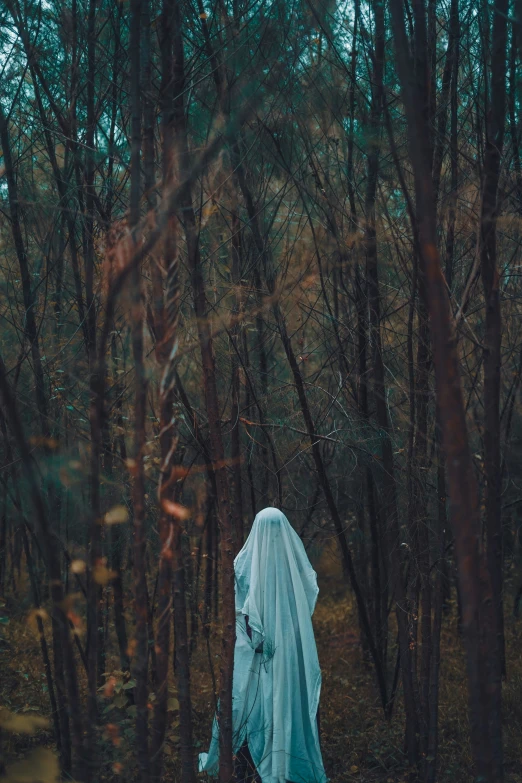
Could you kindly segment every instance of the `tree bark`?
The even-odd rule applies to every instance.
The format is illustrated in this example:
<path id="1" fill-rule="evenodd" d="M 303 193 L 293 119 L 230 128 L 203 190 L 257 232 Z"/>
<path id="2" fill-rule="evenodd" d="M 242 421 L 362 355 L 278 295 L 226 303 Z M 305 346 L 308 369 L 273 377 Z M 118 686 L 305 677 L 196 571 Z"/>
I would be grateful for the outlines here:
<path id="1" fill-rule="evenodd" d="M 501 502 L 502 480 L 500 444 L 500 402 L 502 326 L 500 296 L 500 279 L 497 267 L 497 236 L 496 227 L 498 211 L 497 201 L 506 116 L 506 69 L 508 0 L 496 0 L 493 9 L 493 20 L 491 46 L 491 66 L 490 101 L 487 112 L 486 140 L 484 157 L 482 201 L 480 231 L 480 260 L 485 303 L 485 324 L 483 362 L 484 382 L 484 464 L 486 480 L 485 517 L 487 540 L 487 559 L 493 593 L 495 629 L 498 637 L 499 659 L 499 670 L 491 686 L 497 693 L 496 718 L 493 718 L 492 731 L 500 719 L 500 679 L 505 670 L 505 655 L 502 590 L 502 515 Z"/>
<path id="2" fill-rule="evenodd" d="M 497 642 L 491 623 L 491 585 L 481 544 L 478 492 L 469 445 L 463 396 L 459 374 L 459 362 L 450 305 L 437 247 L 436 212 L 430 161 L 429 136 L 423 107 L 426 103 L 425 80 L 419 83 L 413 79 L 404 19 L 404 5 L 402 0 L 390 0 L 397 66 L 408 127 L 410 157 L 414 171 L 417 223 L 421 263 L 426 282 L 426 289 L 430 318 L 430 329 L 444 451 L 447 459 L 451 523 L 453 528 L 463 610 L 463 626 L 467 655 L 472 745 L 476 774 L 493 783 L 502 780 L 501 760 L 490 733 L 490 715 L 496 714 L 495 700 L 490 691 L 490 673 L 495 664 Z M 425 45 L 425 21 L 422 17 L 418 30 L 419 46 Z"/>
<path id="3" fill-rule="evenodd" d="M 417 712 L 412 677 L 410 640 L 408 630 L 408 617 L 406 596 L 402 565 L 394 463 L 387 404 L 384 368 L 382 352 L 380 298 L 377 250 L 375 203 L 379 170 L 381 121 L 383 108 L 384 44 L 385 29 L 384 22 L 384 7 L 381 0 L 375 0 L 373 7 L 375 26 L 374 66 L 372 76 L 373 87 L 368 128 L 367 188 L 365 199 L 365 245 L 370 327 L 373 347 L 372 358 L 373 392 L 376 419 L 381 435 L 381 448 L 383 471 L 381 510 L 383 516 L 384 538 L 390 560 L 389 571 L 391 577 L 390 592 L 396 596 L 396 613 L 399 631 L 400 661 L 404 698 L 406 722 L 406 751 L 410 765 L 416 765 L 418 760 L 417 737 Z"/>
<path id="4" fill-rule="evenodd" d="M 134 445 L 133 462 L 131 466 L 133 511 L 134 549 L 133 577 L 136 624 L 133 669 L 136 682 L 135 701 L 137 709 L 136 720 L 136 734 L 137 756 L 140 780 L 144 783 L 149 780 L 150 765 L 148 739 L 148 658 L 149 636 L 148 605 L 146 575 L 145 482 L 143 458 L 146 438 L 145 422 L 146 418 L 147 388 L 144 361 L 143 331 L 144 325 L 142 298 L 141 267 L 137 264 L 132 273 L 131 282 L 132 346 L 135 375 L 134 429 Z M 140 169 L 142 135 L 141 130 L 141 71 L 140 28 L 142 0 L 132 0 L 130 31 L 131 93 L 131 191 L 129 224 L 132 234 L 132 246 L 136 251 L 142 238 L 136 233 L 140 215 L 141 182 Z"/>

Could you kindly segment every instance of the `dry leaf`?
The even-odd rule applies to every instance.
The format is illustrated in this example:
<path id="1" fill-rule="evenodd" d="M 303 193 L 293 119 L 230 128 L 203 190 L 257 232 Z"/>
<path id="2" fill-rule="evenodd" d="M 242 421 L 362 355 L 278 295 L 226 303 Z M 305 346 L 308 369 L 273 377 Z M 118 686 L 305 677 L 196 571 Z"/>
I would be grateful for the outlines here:
<path id="1" fill-rule="evenodd" d="M 120 524 L 124 523 L 128 521 L 129 515 L 126 507 L 122 505 L 116 505 L 107 512 L 104 516 L 102 523 L 109 525 Z"/>
<path id="2" fill-rule="evenodd" d="M 129 458 L 125 460 L 125 464 L 129 472 L 133 477 L 137 475 L 138 465 L 137 461 L 133 458 Z"/>
<path id="3" fill-rule="evenodd" d="M 137 640 L 134 638 L 129 641 L 127 649 L 127 655 L 131 658 L 135 655 L 137 644 Z"/>
<path id="4" fill-rule="evenodd" d="M 161 504 L 164 511 L 168 514 L 177 518 L 181 520 L 185 520 L 189 518 L 191 514 L 190 509 L 180 504 L 173 501 L 167 499 L 163 499 Z"/>
<path id="5" fill-rule="evenodd" d="M 105 727 L 108 737 L 114 746 L 119 746 L 121 743 L 121 739 L 119 735 L 119 728 L 116 724 L 108 723 Z"/>
<path id="6" fill-rule="evenodd" d="M 113 695 L 117 682 L 116 678 L 114 676 L 110 676 L 107 681 L 103 689 L 103 693 L 106 698 L 110 698 Z"/>
<path id="7" fill-rule="evenodd" d="M 113 579 L 117 576 L 116 572 L 107 568 L 107 566 L 102 562 L 95 564 L 92 570 L 92 576 L 95 582 L 100 585 L 105 586 Z"/>

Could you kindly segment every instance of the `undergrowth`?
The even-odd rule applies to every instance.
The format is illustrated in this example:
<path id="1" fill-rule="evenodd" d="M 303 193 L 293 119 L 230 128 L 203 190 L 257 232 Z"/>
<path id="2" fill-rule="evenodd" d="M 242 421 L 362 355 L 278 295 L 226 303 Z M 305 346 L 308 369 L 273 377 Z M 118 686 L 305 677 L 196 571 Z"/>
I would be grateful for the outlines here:
<path id="1" fill-rule="evenodd" d="M 327 549 L 316 566 L 319 576 L 320 593 L 314 617 L 314 624 L 323 678 L 320 713 L 322 750 L 326 769 L 332 783 L 355 782 L 406 783 L 410 778 L 403 750 L 404 723 L 400 691 L 397 697 L 392 720 L 387 722 L 384 718 L 371 667 L 362 656 L 353 602 L 341 579 L 337 556 Z M 24 584 L 19 583 L 16 595 L 9 596 L 0 609 L 0 706 L 23 715 L 49 715 L 47 688 L 38 642 L 30 621 L 30 605 L 25 597 Z M 456 609 L 454 605 L 444 620 L 441 646 L 438 783 L 473 783 L 470 751 L 464 652 L 456 629 Z M 108 685 L 100 691 L 101 725 L 99 731 L 100 755 L 99 779 L 106 781 L 130 780 L 134 778 L 132 681 L 119 670 L 115 657 L 108 663 L 106 677 Z M 503 718 L 506 783 L 522 783 L 522 657 L 520 653 L 522 621 L 515 622 L 506 611 L 507 678 L 503 687 Z M 215 704 L 210 666 L 218 678 L 219 662 L 218 623 L 207 641 L 201 634 L 192 659 L 192 686 L 195 754 L 207 750 Z M 3 732 L 0 741 L 5 765 L 27 756 L 31 749 L 40 746 L 53 747 L 51 731 L 48 727 L 30 735 Z M 178 754 L 178 718 L 175 679 L 172 673 L 169 706 L 169 727 L 165 745 L 165 781 L 181 783 Z M 85 695 L 85 680 L 81 677 L 82 690 Z"/>

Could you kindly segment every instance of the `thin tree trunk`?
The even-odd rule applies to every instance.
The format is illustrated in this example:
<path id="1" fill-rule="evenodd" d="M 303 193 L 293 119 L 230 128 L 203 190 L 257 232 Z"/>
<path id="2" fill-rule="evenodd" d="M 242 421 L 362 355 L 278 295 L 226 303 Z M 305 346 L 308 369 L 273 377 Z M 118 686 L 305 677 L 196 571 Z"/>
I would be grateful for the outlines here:
<path id="1" fill-rule="evenodd" d="M 229 489 L 221 425 L 211 327 L 209 319 L 199 244 L 198 227 L 192 203 L 192 189 L 188 184 L 182 210 L 187 245 L 188 263 L 190 271 L 203 372 L 203 389 L 209 428 L 211 455 L 217 490 L 217 512 L 220 532 L 222 621 L 223 628 L 220 667 L 219 707 L 218 718 L 220 731 L 219 778 L 221 783 L 229 783 L 233 774 L 232 741 L 232 684 L 235 638 L 235 594 L 234 575 L 235 533 L 231 518 Z M 174 42 L 174 75 L 177 95 L 175 125 L 179 141 L 179 156 L 181 180 L 188 179 L 190 171 L 190 158 L 184 108 L 184 88 L 185 82 L 182 31 L 182 15 L 178 0 L 169 0 L 173 15 Z"/>
<path id="2" fill-rule="evenodd" d="M 460 28 L 458 0 L 452 0 L 450 16 L 450 35 L 455 42 L 452 58 L 452 66 L 450 100 L 450 193 L 448 215 L 448 226 L 446 238 L 445 259 L 445 275 L 449 291 L 451 291 L 453 280 L 453 271 L 456 215 L 459 179 L 458 172 L 458 83 Z"/>
<path id="3" fill-rule="evenodd" d="M 103 656 L 104 641 L 101 613 L 103 595 L 102 586 L 96 579 L 96 570 L 102 558 L 100 512 L 100 462 L 102 450 L 103 412 L 104 405 L 103 392 L 103 380 L 99 378 L 96 348 L 97 304 L 95 290 L 94 217 L 94 155 L 96 122 L 95 111 L 96 45 L 96 20 L 97 0 L 89 0 L 87 23 L 87 88 L 86 115 L 85 212 L 84 220 L 85 234 L 85 269 L 87 348 L 90 371 L 90 417 L 91 451 L 89 483 L 90 487 L 91 523 L 89 529 L 89 560 L 87 610 L 87 663 L 88 685 L 88 721 L 86 743 L 86 767 L 87 781 L 97 778 L 98 756 L 96 748 L 96 724 L 98 719 L 97 700 L 97 689 L 102 681 L 100 667 Z"/>
<path id="4" fill-rule="evenodd" d="M 440 428 L 437 421 L 436 426 L 437 499 L 438 537 L 438 544 L 439 560 L 435 561 L 436 573 L 435 585 L 433 592 L 433 622 L 431 640 L 430 680 L 429 693 L 429 714 L 427 746 L 424 775 L 425 783 L 435 783 L 437 774 L 438 736 L 440 652 L 442 618 L 445 590 L 444 582 L 447 578 L 444 566 L 445 560 L 445 533 L 447 526 L 446 497 L 445 462 L 440 440 Z"/>
<path id="5" fill-rule="evenodd" d="M 31 554 L 25 526 L 22 526 L 21 530 L 25 555 L 33 596 L 33 600 L 36 610 L 36 616 L 37 628 L 44 667 L 53 723 L 58 751 L 61 755 L 61 733 L 59 715 L 48 647 L 45 635 L 38 590 L 38 586 L 37 579 Z"/>
<path id="6" fill-rule="evenodd" d="M 176 587 L 183 578 L 183 563 L 181 549 L 181 519 L 176 515 L 173 478 L 178 437 L 177 424 L 173 403 L 177 361 L 180 287 L 179 276 L 178 238 L 179 231 L 177 218 L 172 214 L 164 240 L 163 257 L 166 273 L 166 301 L 160 300 L 159 281 L 154 286 L 155 310 L 156 354 L 161 370 L 161 380 L 159 392 L 161 468 L 158 494 L 160 506 L 159 528 L 161 549 L 158 576 L 158 623 L 156 643 L 156 662 L 157 682 L 151 752 L 152 760 L 152 779 L 160 781 L 162 772 L 162 758 L 167 716 L 170 631 L 171 625 L 173 569 L 177 580 L 174 587 L 174 616 L 176 655 L 178 650 L 178 636 L 185 640 L 181 655 L 181 667 L 184 677 L 189 677 L 186 643 L 186 607 L 182 590 L 182 605 Z M 162 19 L 162 93 L 163 157 L 163 188 L 166 195 L 174 180 L 175 141 L 178 97 L 172 48 L 174 18 L 172 5 L 168 0 L 163 4 Z M 192 780 L 194 775 L 192 753 L 191 709 L 189 679 L 185 686 L 178 668 L 178 691 L 180 698 L 180 711 L 184 718 L 180 719 L 181 753 L 185 779 Z M 187 755 L 187 744 L 191 754 Z"/>
<path id="7" fill-rule="evenodd" d="M 421 638 L 422 642 L 419 678 L 419 694 L 420 698 L 419 711 L 420 718 L 419 735 L 419 757 L 424 761 L 427 757 L 427 751 L 430 717 L 430 672 L 433 656 L 432 627 L 432 607 L 431 550 L 430 523 L 427 511 L 428 505 L 428 494 L 426 490 L 426 477 L 428 469 L 428 418 L 430 387 L 430 371 L 431 361 L 429 341 L 429 325 L 427 308 L 424 290 L 424 281 L 421 276 L 420 285 L 421 290 L 418 310 L 419 326 L 417 353 L 417 381 L 416 385 L 417 409 L 416 435 L 414 445 L 415 496 L 414 503 L 414 524 L 417 532 L 420 586 Z"/>
<path id="8" fill-rule="evenodd" d="M 133 577 L 136 621 L 134 662 L 136 717 L 136 744 L 140 780 L 144 783 L 149 780 L 148 718 L 148 649 L 149 633 L 146 567 L 145 500 L 145 481 L 143 460 L 146 437 L 145 421 L 146 417 L 147 385 L 144 362 L 144 324 L 142 300 L 141 269 L 138 264 L 132 272 L 131 285 L 132 345 L 135 374 L 134 447 L 132 474 L 133 478 L 132 495 L 133 502 L 134 550 Z M 142 0 L 132 0 L 130 31 L 131 91 L 131 178 L 130 223 L 133 248 L 137 249 L 142 238 L 136 232 L 140 214 L 141 179 L 140 174 L 141 142 L 141 118 L 140 81 L 141 75 L 140 28 Z"/>
<path id="9" fill-rule="evenodd" d="M 404 19 L 404 5 L 402 0 L 390 0 L 397 64 L 408 128 L 410 156 L 414 172 L 418 231 L 421 263 L 426 282 L 426 291 L 430 316 L 430 328 L 444 451 L 447 459 L 451 515 L 463 608 L 463 626 L 467 653 L 472 747 L 476 766 L 475 773 L 494 783 L 503 779 L 497 749 L 491 739 L 490 715 L 496 714 L 495 700 L 490 692 L 489 673 L 494 665 L 497 645 L 491 622 L 491 586 L 481 545 L 478 489 L 474 474 L 467 432 L 464 404 L 459 374 L 459 362 L 449 301 L 437 247 L 436 216 L 429 146 L 429 134 L 423 109 L 426 101 L 425 80 L 417 82 L 413 79 Z M 418 47 L 425 47 L 425 21 L 423 17 L 417 27 Z"/>
<path id="10" fill-rule="evenodd" d="M 122 567 L 122 552 L 124 544 L 120 523 L 110 527 L 109 534 L 109 541 L 111 569 L 115 575 L 112 581 L 114 624 L 117 638 L 121 669 L 125 672 L 130 671 L 130 662 L 128 650 L 128 638 L 125 617 L 124 589 Z M 113 440 L 106 461 L 106 471 L 110 481 L 113 470 L 114 455 L 119 451 L 123 465 L 127 460 L 127 453 L 124 436 L 118 434 Z M 123 433 L 122 403 L 123 387 L 119 382 L 115 387 L 114 392 L 116 399 L 116 426 L 119 433 Z M 116 377 L 116 341 L 114 335 L 111 342 L 111 350 L 114 368 L 114 374 Z"/>
<path id="11" fill-rule="evenodd" d="M 495 630 L 498 637 L 499 657 L 499 670 L 490 686 L 497 692 L 496 716 L 492 716 L 492 731 L 496 733 L 496 726 L 500 720 L 500 679 L 505 670 L 505 655 L 502 590 L 502 539 L 500 425 L 500 390 L 502 326 L 500 296 L 500 279 L 497 267 L 497 237 L 496 226 L 498 211 L 497 202 L 506 113 L 506 69 L 508 0 L 496 0 L 493 11 L 490 100 L 487 114 L 486 143 L 484 158 L 482 203 L 480 228 L 481 270 L 486 308 L 483 365 L 484 371 L 484 464 L 486 479 L 485 511 L 487 540 L 487 559 L 493 593 Z M 495 740 L 497 744 L 501 741 L 497 736 Z"/>
<path id="12" fill-rule="evenodd" d="M 377 423 L 381 432 L 381 448 L 383 468 L 383 484 L 381 508 L 385 533 L 384 537 L 390 557 L 391 591 L 396 597 L 396 613 L 399 631 L 400 661 L 404 696 L 406 723 L 406 751 L 410 765 L 416 765 L 418 760 L 417 737 L 417 715 L 411 665 L 411 651 L 408 624 L 407 602 L 402 571 L 396 483 L 386 395 L 384 367 L 382 352 L 380 298 L 377 253 L 375 202 L 379 168 L 380 147 L 379 143 L 382 121 L 384 58 L 384 8 L 380 0 L 376 0 L 373 6 L 375 22 L 375 41 L 372 97 L 368 127 L 369 147 L 367 166 L 367 187 L 365 199 L 365 245 L 368 294 L 373 351 L 372 358 L 374 404 Z"/>

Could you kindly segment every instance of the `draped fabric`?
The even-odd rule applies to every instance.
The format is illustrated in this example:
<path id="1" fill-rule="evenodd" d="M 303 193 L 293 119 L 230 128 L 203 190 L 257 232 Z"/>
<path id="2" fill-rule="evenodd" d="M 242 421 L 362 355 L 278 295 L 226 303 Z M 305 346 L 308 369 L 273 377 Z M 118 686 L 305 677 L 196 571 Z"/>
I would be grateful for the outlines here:
<path id="1" fill-rule="evenodd" d="M 310 563 L 301 540 L 280 510 L 270 507 L 257 514 L 249 536 L 234 562 L 235 572 L 236 638 L 233 683 L 233 707 L 234 753 L 238 750 L 246 739 L 253 760 L 263 783 L 325 783 L 326 779 L 319 744 L 317 716 L 321 684 L 321 675 L 311 619 L 318 595 L 317 576 Z M 209 753 L 200 754 L 199 770 L 217 775 L 219 760 L 219 738 L 218 723 L 215 717 Z M 247 617 L 252 637 L 247 632 Z"/>

